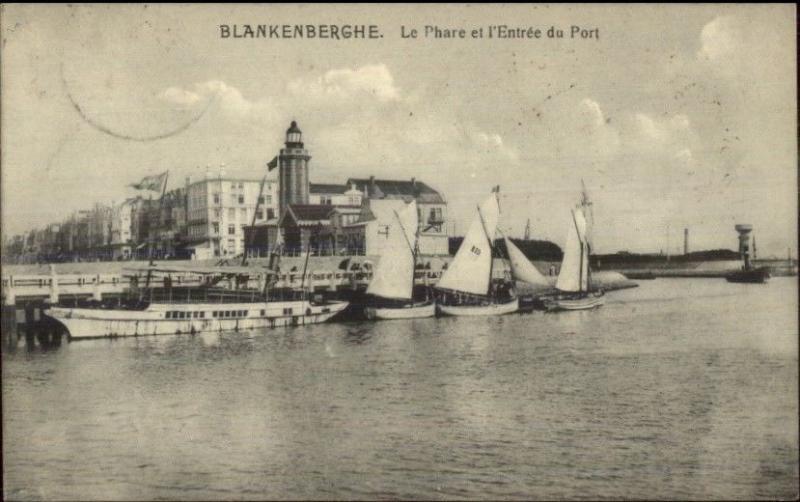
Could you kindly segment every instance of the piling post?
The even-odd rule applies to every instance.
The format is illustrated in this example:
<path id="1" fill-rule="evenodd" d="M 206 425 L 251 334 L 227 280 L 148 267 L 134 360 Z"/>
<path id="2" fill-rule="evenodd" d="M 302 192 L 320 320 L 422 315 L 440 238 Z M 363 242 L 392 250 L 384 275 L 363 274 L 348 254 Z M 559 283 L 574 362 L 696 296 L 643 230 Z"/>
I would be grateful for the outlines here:
<path id="1" fill-rule="evenodd" d="M 59 295 L 58 277 L 56 273 L 54 264 L 50 264 L 50 278 L 49 299 L 50 303 L 54 305 L 58 303 Z"/>
<path id="2" fill-rule="evenodd" d="M 92 299 L 97 301 L 101 301 L 102 299 L 102 294 L 100 284 L 100 278 L 99 274 L 95 276 L 95 277 L 92 296 Z"/>
<path id="3" fill-rule="evenodd" d="M 8 280 L 8 284 L 6 288 L 5 295 L 5 299 L 6 305 L 15 305 L 16 301 L 14 287 L 14 280 L 12 275 L 9 275 Z"/>

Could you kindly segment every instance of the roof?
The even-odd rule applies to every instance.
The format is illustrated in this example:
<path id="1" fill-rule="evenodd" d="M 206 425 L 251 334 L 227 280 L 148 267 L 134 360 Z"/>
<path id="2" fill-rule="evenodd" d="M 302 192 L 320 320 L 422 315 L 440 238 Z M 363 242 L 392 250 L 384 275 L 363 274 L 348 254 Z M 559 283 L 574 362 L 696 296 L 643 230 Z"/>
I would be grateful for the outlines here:
<path id="1" fill-rule="evenodd" d="M 349 185 L 334 184 L 328 183 L 310 183 L 310 193 L 317 194 L 342 194 L 349 190 Z"/>
<path id="2" fill-rule="evenodd" d="M 395 198 L 389 199 L 371 199 L 368 206 L 364 208 L 357 223 L 361 223 L 376 220 L 385 224 L 392 221 L 394 217 L 394 212 L 402 209 L 405 205 L 405 201 Z"/>
<path id="3" fill-rule="evenodd" d="M 300 225 L 319 224 L 317 223 L 330 224 L 330 215 L 335 206 L 329 205 L 303 204 L 291 204 L 286 210 L 280 220 L 279 224 L 282 225 L 285 218 L 290 216 Z"/>
<path id="4" fill-rule="evenodd" d="M 356 188 L 363 192 L 367 193 L 370 198 L 376 198 L 402 199 L 408 201 L 412 198 L 416 198 L 418 202 L 429 203 L 445 203 L 444 199 L 439 192 L 423 182 L 412 180 L 396 180 L 366 179 L 350 178 L 347 182 L 347 187 L 354 183 Z"/>
<path id="5" fill-rule="evenodd" d="M 335 212 L 345 214 L 359 214 L 361 211 L 361 206 L 349 205 L 338 205 L 333 207 L 331 213 Z"/>

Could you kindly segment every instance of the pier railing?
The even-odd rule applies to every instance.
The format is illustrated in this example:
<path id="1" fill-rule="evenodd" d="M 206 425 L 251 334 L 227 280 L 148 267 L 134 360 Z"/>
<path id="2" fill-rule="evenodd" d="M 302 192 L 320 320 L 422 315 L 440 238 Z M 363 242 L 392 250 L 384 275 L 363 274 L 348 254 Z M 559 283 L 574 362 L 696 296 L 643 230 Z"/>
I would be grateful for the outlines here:
<path id="1" fill-rule="evenodd" d="M 99 301 L 120 296 L 131 287 L 130 274 L 42 274 L 38 275 L 20 274 L 2 277 L 2 287 L 3 301 L 4 305 L 14 305 L 19 302 L 44 301 L 55 303 L 66 300 L 89 299 Z M 338 270 L 336 271 L 308 271 L 304 281 L 302 272 L 287 272 L 269 276 L 270 288 L 300 290 L 304 287 L 316 291 L 366 287 L 372 277 L 372 272 L 363 270 L 352 271 Z M 245 283 L 235 284 L 234 279 L 220 281 L 220 285 L 227 290 L 233 291 L 239 288 L 262 290 L 266 279 L 266 273 L 255 271 Z M 198 287 L 205 284 L 203 276 L 188 272 L 170 274 L 171 287 Z M 434 286 L 442 271 L 420 270 L 415 275 L 415 283 Z M 156 288 L 164 285 L 163 280 L 159 278 L 151 281 L 150 286 Z M 144 274 L 140 274 L 137 280 L 139 286 L 145 286 Z"/>

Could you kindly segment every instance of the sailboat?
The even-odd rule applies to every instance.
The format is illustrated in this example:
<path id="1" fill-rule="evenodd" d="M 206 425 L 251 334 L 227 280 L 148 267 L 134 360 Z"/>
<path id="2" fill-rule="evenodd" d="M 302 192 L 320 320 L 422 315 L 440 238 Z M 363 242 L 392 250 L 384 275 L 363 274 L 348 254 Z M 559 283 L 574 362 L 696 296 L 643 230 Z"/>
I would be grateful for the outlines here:
<path id="1" fill-rule="evenodd" d="M 545 306 L 549 311 L 564 310 L 583 310 L 599 307 L 604 304 L 604 294 L 603 290 L 591 291 L 591 272 L 589 266 L 589 252 L 590 248 L 587 237 L 587 224 L 583 210 L 583 205 L 571 211 L 571 223 L 569 227 L 561 268 L 556 283 L 557 295 L 543 299 Z"/>
<path id="2" fill-rule="evenodd" d="M 416 201 L 412 201 L 399 211 L 393 211 L 395 218 L 386 230 L 387 240 L 385 250 L 373 272 L 373 277 L 366 292 L 371 297 L 365 311 L 366 317 L 370 319 L 402 319 L 431 317 L 435 316 L 435 302 L 429 298 L 421 302 L 414 302 L 413 297 L 416 263 L 418 252 L 418 238 L 419 228 Z"/>
<path id="3" fill-rule="evenodd" d="M 438 297 L 437 302 L 441 313 L 446 315 L 469 316 L 498 315 L 516 312 L 519 308 L 519 302 L 512 284 L 492 280 L 493 264 L 492 252 L 500 211 L 497 189 L 477 207 L 477 214 L 472 223 L 454 258 L 436 286 Z"/>

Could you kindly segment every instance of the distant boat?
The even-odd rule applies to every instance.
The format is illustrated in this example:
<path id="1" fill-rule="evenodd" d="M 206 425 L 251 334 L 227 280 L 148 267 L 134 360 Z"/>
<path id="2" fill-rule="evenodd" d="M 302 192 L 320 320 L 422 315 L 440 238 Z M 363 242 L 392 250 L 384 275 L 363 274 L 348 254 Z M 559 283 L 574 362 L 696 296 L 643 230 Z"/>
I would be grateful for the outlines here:
<path id="1" fill-rule="evenodd" d="M 454 258 L 436 286 L 438 308 L 442 314 L 458 316 L 475 316 L 498 315 L 513 313 L 519 309 L 519 302 L 512 282 L 501 280 L 493 280 L 493 248 L 500 211 L 497 190 L 477 207 L 477 213 Z"/>
<path id="2" fill-rule="evenodd" d="M 743 264 L 741 269 L 726 274 L 726 281 L 734 283 L 764 283 L 770 278 L 769 267 L 754 267 L 750 258 L 748 236 L 749 232 L 753 227 L 749 225 L 737 225 L 736 229 L 741 232 L 740 239 L 746 239 L 740 243 L 740 253 Z M 753 261 L 756 257 L 756 248 L 755 235 L 753 235 Z"/>
<path id="3" fill-rule="evenodd" d="M 769 267 L 759 267 L 757 268 L 744 269 L 731 272 L 726 275 L 726 281 L 734 283 L 765 283 L 770 278 Z"/>
<path id="4" fill-rule="evenodd" d="M 604 294 L 602 290 L 592 291 L 591 274 L 589 263 L 589 247 L 587 239 L 587 223 L 581 206 L 571 211 L 572 219 L 567 238 L 561 268 L 556 283 L 557 294 L 544 299 L 545 306 L 549 311 L 568 310 L 582 310 L 600 307 L 604 304 Z"/>
<path id="5" fill-rule="evenodd" d="M 379 261 L 373 272 L 373 277 L 366 292 L 370 296 L 365 312 L 367 318 L 388 320 L 430 317 L 435 316 L 435 303 L 432 298 L 427 298 L 423 301 L 414 303 L 413 299 L 414 283 L 418 250 L 418 218 L 416 201 L 412 201 L 399 211 L 392 210 L 394 218 L 386 230 L 387 241 Z"/>

